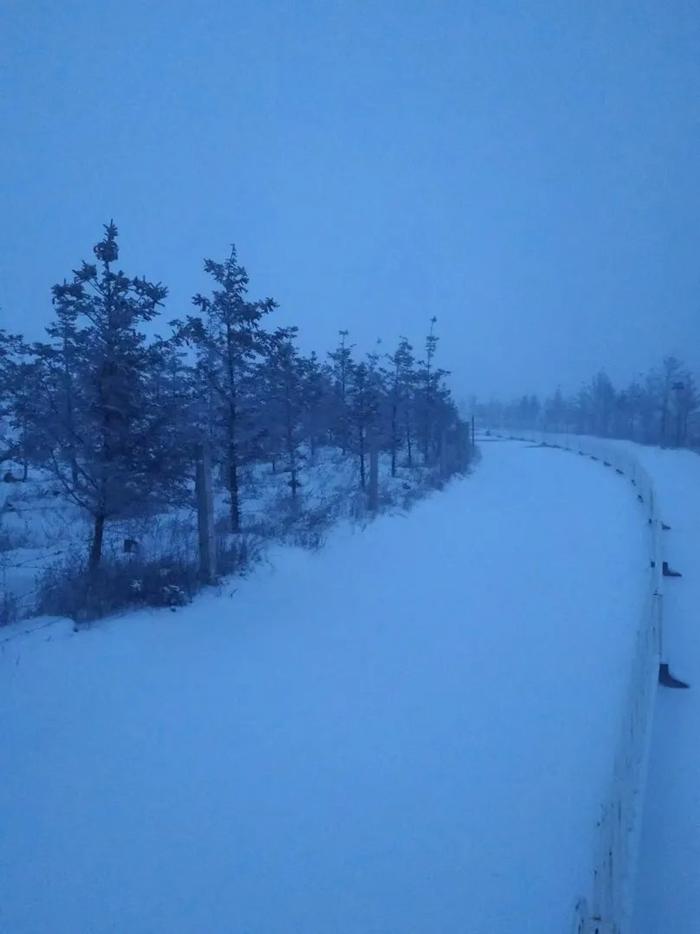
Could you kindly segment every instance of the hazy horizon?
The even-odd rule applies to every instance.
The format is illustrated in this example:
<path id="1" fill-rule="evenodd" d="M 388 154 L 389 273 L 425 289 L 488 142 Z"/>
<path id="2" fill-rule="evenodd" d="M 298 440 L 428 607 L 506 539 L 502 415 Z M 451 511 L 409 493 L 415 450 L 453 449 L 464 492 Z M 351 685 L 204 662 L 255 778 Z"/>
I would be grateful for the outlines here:
<path id="1" fill-rule="evenodd" d="M 3 145 L 0 149 L 4 225 L 0 237 L 0 304 L 3 326 L 38 338 L 51 313 L 49 288 L 86 257 L 111 216 L 119 225 L 124 270 L 162 280 L 170 289 L 165 321 L 189 311 L 191 295 L 206 286 L 201 259 L 222 257 L 234 241 L 256 297 L 270 295 L 280 303 L 279 322 L 299 324 L 304 349 L 329 350 L 344 327 L 360 349 L 370 349 L 379 336 L 388 350 L 401 333 L 419 347 L 431 316 L 437 315 L 441 364 L 452 372 L 456 397 L 571 390 L 602 367 L 615 382 L 625 382 L 672 352 L 697 369 L 698 309 L 699 160 L 700 20 L 693 4 L 546 4 L 381 3 L 257 3 L 127 3 L 5 3 L 0 13 Z"/>

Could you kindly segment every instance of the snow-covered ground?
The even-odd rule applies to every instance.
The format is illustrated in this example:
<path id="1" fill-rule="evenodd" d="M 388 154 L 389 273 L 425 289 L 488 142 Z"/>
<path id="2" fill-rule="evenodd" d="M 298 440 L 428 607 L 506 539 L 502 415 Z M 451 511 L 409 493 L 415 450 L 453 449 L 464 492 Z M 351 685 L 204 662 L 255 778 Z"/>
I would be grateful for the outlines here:
<path id="1" fill-rule="evenodd" d="M 622 478 L 567 453 L 507 442 L 483 443 L 483 463 L 473 475 L 422 501 L 406 517 L 384 516 L 361 532 L 340 527 L 320 553 L 280 547 L 254 574 L 177 612 L 139 612 L 76 634 L 62 622 L 23 636 L 17 626 L 3 632 L 0 659 L 0 742 L 4 765 L 0 793 L 0 930 L 9 934 L 331 934 L 513 934 L 569 931 L 576 897 L 589 889 L 599 804 L 607 793 L 635 632 L 645 593 L 647 554 L 642 510 Z"/>
<path id="2" fill-rule="evenodd" d="M 6 593 L 15 604 L 18 617 L 34 616 L 43 577 L 48 569 L 77 568 L 85 558 L 92 529 L 87 515 L 63 496 L 61 488 L 46 472 L 33 469 L 26 482 L 0 483 L 0 602 Z M 254 464 L 241 469 L 243 527 L 256 554 L 272 541 L 312 543 L 324 537 L 329 526 L 342 519 L 367 519 L 367 496 L 359 489 L 359 468 L 356 458 L 343 455 L 331 447 L 318 449 L 313 456 L 305 448 L 300 454 L 301 518 L 293 522 L 289 494 L 289 474 L 280 470 L 273 472 L 269 464 Z M 140 545 L 139 555 L 145 559 L 168 559 L 179 564 L 197 564 L 198 539 L 196 512 L 193 503 L 146 517 L 109 521 L 105 531 L 104 556 L 112 562 L 129 562 L 123 551 L 124 539 L 135 539 Z M 379 468 L 379 507 L 384 510 L 402 510 L 434 487 L 434 472 L 417 465 L 408 468 L 400 456 L 395 478 L 391 476 L 389 454 L 381 454 Z M 228 497 L 219 489 L 215 498 L 216 521 L 224 526 L 229 513 Z M 21 469 L 15 468 L 15 476 L 21 476 Z"/>
<path id="3" fill-rule="evenodd" d="M 668 580 L 665 589 L 664 639 L 665 653 L 676 676 L 692 683 L 691 691 L 660 689 L 658 694 L 643 823 L 634 934 L 696 934 L 700 929 L 700 571 L 700 456 L 691 452 L 635 447 L 637 454 L 653 477 L 665 519 L 673 528 L 664 535 L 665 552 L 670 564 L 684 573 L 682 579 Z"/>

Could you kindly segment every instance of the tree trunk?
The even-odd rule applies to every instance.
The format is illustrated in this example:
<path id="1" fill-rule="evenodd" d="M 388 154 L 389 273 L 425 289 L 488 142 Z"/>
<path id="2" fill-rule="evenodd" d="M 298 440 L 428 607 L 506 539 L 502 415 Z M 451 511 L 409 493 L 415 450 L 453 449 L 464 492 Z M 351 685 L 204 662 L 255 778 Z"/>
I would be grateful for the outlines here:
<path id="1" fill-rule="evenodd" d="M 662 406 L 659 432 L 660 436 L 660 442 L 661 446 L 665 446 L 667 438 L 667 431 L 669 408 L 668 390 L 664 390 L 664 395 L 662 401 Z"/>
<path id="2" fill-rule="evenodd" d="M 366 487 L 365 455 L 365 441 L 364 430 L 362 427 L 359 434 L 359 449 L 360 471 L 361 487 L 364 491 Z"/>
<path id="3" fill-rule="evenodd" d="M 290 390 L 287 386 L 285 401 L 285 438 L 290 475 L 290 479 L 289 483 L 290 487 L 292 500 L 296 502 L 299 483 L 297 468 L 296 444 L 294 436 L 294 421 L 290 398 Z"/>
<path id="4" fill-rule="evenodd" d="M 233 346 L 233 334 L 230 323 L 227 321 L 226 340 L 227 348 L 228 398 L 228 485 L 230 497 L 230 511 L 231 531 L 237 534 L 240 530 L 240 515 L 237 440 L 237 424 L 238 420 L 236 375 Z"/>
<path id="5" fill-rule="evenodd" d="M 98 569 L 101 562 L 104 532 L 105 516 L 101 513 L 94 516 L 93 536 L 90 549 L 88 570 L 91 576 L 95 574 Z"/>
<path id="6" fill-rule="evenodd" d="M 290 478 L 289 485 L 290 487 L 292 500 L 296 501 L 298 494 L 298 490 L 300 485 L 298 475 L 296 452 L 294 444 L 291 442 L 289 452 L 289 464 Z"/>
<path id="7" fill-rule="evenodd" d="M 209 584 L 214 582 L 216 575 L 216 542 L 215 537 L 211 466 L 211 461 L 208 445 L 203 444 L 196 464 L 196 488 L 198 517 L 199 561 L 200 577 L 204 583 Z"/>
<path id="8" fill-rule="evenodd" d="M 379 450 L 376 435 L 373 431 L 370 440 L 370 450 L 369 454 L 370 458 L 369 495 L 369 509 L 374 515 L 378 511 L 379 495 Z"/>
<path id="9" fill-rule="evenodd" d="M 450 475 L 452 471 L 452 465 L 449 456 L 447 438 L 447 433 L 443 430 L 440 434 L 439 438 L 438 459 L 440 475 L 442 479 L 447 479 Z"/>
<path id="10" fill-rule="evenodd" d="M 229 447 L 229 455 L 228 482 L 230 498 L 230 511 L 231 531 L 237 534 L 240 530 L 239 483 L 235 445 L 231 444 Z"/>

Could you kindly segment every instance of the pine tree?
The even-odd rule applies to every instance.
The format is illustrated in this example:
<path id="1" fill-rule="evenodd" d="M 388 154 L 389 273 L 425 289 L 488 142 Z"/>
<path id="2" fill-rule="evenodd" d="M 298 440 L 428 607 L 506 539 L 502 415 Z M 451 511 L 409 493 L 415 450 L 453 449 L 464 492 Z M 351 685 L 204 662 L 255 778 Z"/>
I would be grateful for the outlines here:
<path id="1" fill-rule="evenodd" d="M 362 362 L 352 366 L 352 377 L 348 396 L 350 421 L 353 431 L 353 441 L 359 463 L 360 485 L 363 491 L 366 487 L 366 457 L 369 441 L 369 432 L 376 430 L 380 403 L 380 386 L 376 364 L 376 360 L 370 359 L 368 363 Z"/>
<path id="2" fill-rule="evenodd" d="M 30 463 L 40 464 L 46 453 L 45 436 L 39 425 L 39 401 L 41 397 L 44 376 L 41 362 L 21 339 L 15 338 L 13 342 L 13 352 L 5 361 L 5 366 L 0 360 L 0 385 L 4 383 L 4 389 L 0 389 L 0 399 L 4 396 L 4 402 L 0 401 L 0 423 L 4 422 L 9 428 L 4 446 L 2 439 L 2 429 L 0 429 L 0 462 L 5 456 L 21 462 L 23 470 L 23 480 L 27 479 Z"/>
<path id="3" fill-rule="evenodd" d="M 669 355 L 663 359 L 659 380 L 660 398 L 659 444 L 663 445 L 669 442 L 672 436 L 672 412 L 672 398 L 674 393 L 673 385 L 681 380 L 681 363 L 676 357 Z"/>
<path id="4" fill-rule="evenodd" d="M 675 445 L 679 447 L 687 443 L 688 437 L 689 420 L 692 414 L 697 411 L 700 401 L 696 384 L 693 376 L 688 370 L 682 370 L 677 380 L 672 383 L 673 398 L 672 409 L 672 414 L 675 425 Z"/>
<path id="5" fill-rule="evenodd" d="M 158 337 L 150 347 L 150 376 L 148 385 L 152 412 L 152 430 L 158 439 L 160 482 L 165 500 L 171 504 L 182 505 L 191 503 L 191 484 L 205 431 L 191 382 L 192 370 L 187 367 L 177 342 L 172 336 L 166 339 Z"/>
<path id="6" fill-rule="evenodd" d="M 289 486 L 292 500 L 296 503 L 301 485 L 299 474 L 301 459 L 299 450 L 301 439 L 304 402 L 304 365 L 293 343 L 294 331 L 289 328 L 275 333 L 270 342 L 265 369 L 267 374 L 267 409 L 266 420 L 274 451 L 282 451 L 285 462 L 284 470 L 289 474 Z"/>
<path id="7" fill-rule="evenodd" d="M 448 372 L 435 366 L 435 357 L 439 338 L 434 334 L 434 327 L 438 319 L 434 315 L 430 322 L 430 328 L 426 340 L 425 351 L 425 360 L 420 363 L 417 372 L 417 390 L 416 395 L 419 400 L 421 415 L 421 443 L 424 465 L 430 465 L 438 454 L 441 444 L 438 425 L 438 417 L 442 383 Z"/>
<path id="8" fill-rule="evenodd" d="M 390 368 L 386 378 L 390 389 L 390 426 L 389 431 L 391 459 L 391 476 L 396 477 L 397 455 L 403 433 L 406 445 L 408 466 L 412 467 L 413 405 L 413 395 L 415 387 L 415 380 L 413 348 L 405 337 L 401 337 L 395 353 L 388 356 Z"/>
<path id="9" fill-rule="evenodd" d="M 308 442 L 312 460 L 315 460 L 317 450 L 323 443 L 328 441 L 328 435 L 331 428 L 331 410 L 332 388 L 331 382 L 320 363 L 315 352 L 312 352 L 309 357 L 300 359 L 302 370 L 302 384 L 301 388 L 302 400 L 302 434 Z"/>
<path id="10" fill-rule="evenodd" d="M 340 341 L 336 349 L 328 354 L 329 359 L 331 360 L 335 391 L 335 406 L 334 423 L 336 436 L 339 440 L 342 453 L 345 454 L 348 448 L 350 420 L 350 414 L 348 410 L 348 394 L 350 378 L 353 370 L 352 350 L 354 345 L 347 345 L 349 330 L 339 330 Z"/>
<path id="11" fill-rule="evenodd" d="M 161 461 L 159 415 L 150 382 L 153 355 L 140 328 L 156 316 L 168 290 L 141 277 L 129 277 L 113 267 L 119 257 L 117 227 L 110 221 L 101 240 L 94 248 L 97 264 L 83 263 L 70 280 L 52 287 L 56 318 L 47 329 L 49 341 L 35 347 L 45 378 L 41 423 L 50 453 L 47 462 L 69 498 L 90 515 L 93 525 L 88 568 L 93 575 L 101 563 L 105 525 L 112 518 L 132 513 L 145 506 L 159 487 Z"/>
<path id="12" fill-rule="evenodd" d="M 263 319 L 277 307 L 271 298 L 259 301 L 248 301 L 247 296 L 249 278 L 245 269 L 237 261 L 236 248 L 232 246 L 228 259 L 222 263 L 207 259 L 204 264 L 205 271 L 213 278 L 215 284 L 211 296 L 195 295 L 193 302 L 202 314 L 188 316 L 185 322 L 174 322 L 178 339 L 194 346 L 197 352 L 197 366 L 211 406 L 216 442 L 226 468 L 231 530 L 239 533 L 241 526 L 240 468 L 251 456 L 250 447 L 257 438 L 254 412 L 250 405 L 255 403 L 255 392 L 251 392 L 248 383 L 256 361 L 264 354 L 269 344 L 269 336 L 262 327 Z"/>
<path id="13" fill-rule="evenodd" d="M 6 330 L 0 329 L 0 463 L 15 456 L 18 450 L 18 441 L 16 428 L 19 397 L 25 395 L 22 376 L 21 361 L 27 349 L 20 335 L 7 334 Z"/>

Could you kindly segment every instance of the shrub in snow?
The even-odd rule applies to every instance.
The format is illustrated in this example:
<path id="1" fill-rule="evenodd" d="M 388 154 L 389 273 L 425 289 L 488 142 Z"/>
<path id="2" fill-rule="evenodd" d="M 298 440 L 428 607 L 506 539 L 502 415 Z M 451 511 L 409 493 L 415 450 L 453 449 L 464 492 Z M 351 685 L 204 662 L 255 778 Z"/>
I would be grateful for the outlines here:
<path id="1" fill-rule="evenodd" d="M 17 598 L 12 594 L 8 592 L 4 592 L 0 594 L 0 627 L 6 626 L 17 621 L 19 617 L 19 607 Z"/>
<path id="2" fill-rule="evenodd" d="M 85 565 L 75 561 L 52 566 L 44 574 L 40 582 L 37 611 L 43 614 L 65 616 L 79 622 L 86 622 L 137 606 L 168 607 L 181 606 L 187 604 L 199 587 L 197 566 L 193 563 L 187 563 L 177 558 L 159 558 L 155 560 L 132 559 L 128 561 L 105 561 L 97 574 L 87 575 Z"/>
<path id="3" fill-rule="evenodd" d="M 243 573 L 260 558 L 264 541 L 259 536 L 252 534 L 226 534 L 217 536 L 217 568 L 219 575 L 239 574 Z"/>

